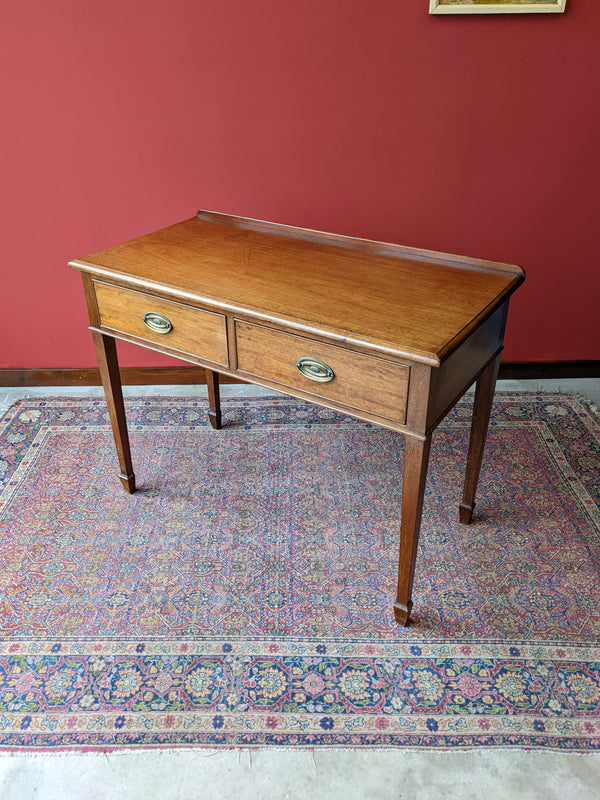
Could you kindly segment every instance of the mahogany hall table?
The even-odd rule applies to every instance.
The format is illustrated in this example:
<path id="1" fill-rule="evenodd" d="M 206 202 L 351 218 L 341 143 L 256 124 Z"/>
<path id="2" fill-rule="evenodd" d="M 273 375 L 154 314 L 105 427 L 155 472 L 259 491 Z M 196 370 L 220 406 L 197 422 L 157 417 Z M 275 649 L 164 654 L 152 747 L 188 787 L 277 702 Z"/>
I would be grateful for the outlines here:
<path id="1" fill-rule="evenodd" d="M 464 524 L 471 520 L 502 346 L 510 295 L 525 279 L 520 267 L 319 232 L 203 211 L 193 218 L 142 237 L 71 262 L 82 273 L 92 332 L 117 450 L 123 487 L 130 493 L 136 491 L 116 352 L 115 339 L 122 339 L 205 367 L 212 427 L 220 428 L 219 372 L 352 415 L 405 435 L 397 593 L 393 609 L 397 623 L 407 625 L 412 607 L 411 595 L 432 431 L 473 382 L 477 382 L 460 517 Z"/>

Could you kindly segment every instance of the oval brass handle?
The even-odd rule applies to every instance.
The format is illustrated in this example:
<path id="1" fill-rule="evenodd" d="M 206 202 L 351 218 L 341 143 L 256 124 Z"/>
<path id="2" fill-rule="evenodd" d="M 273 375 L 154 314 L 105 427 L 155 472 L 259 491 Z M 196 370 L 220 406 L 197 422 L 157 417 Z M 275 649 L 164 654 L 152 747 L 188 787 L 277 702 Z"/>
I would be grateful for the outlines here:
<path id="1" fill-rule="evenodd" d="M 335 375 L 332 369 L 325 363 L 317 359 L 305 357 L 297 361 L 296 366 L 300 373 L 311 380 L 318 382 L 328 382 L 334 379 Z"/>
<path id="2" fill-rule="evenodd" d="M 143 316 L 143 320 L 146 326 L 155 333 L 166 334 L 170 332 L 173 326 L 170 320 L 165 316 L 156 312 L 148 312 Z"/>

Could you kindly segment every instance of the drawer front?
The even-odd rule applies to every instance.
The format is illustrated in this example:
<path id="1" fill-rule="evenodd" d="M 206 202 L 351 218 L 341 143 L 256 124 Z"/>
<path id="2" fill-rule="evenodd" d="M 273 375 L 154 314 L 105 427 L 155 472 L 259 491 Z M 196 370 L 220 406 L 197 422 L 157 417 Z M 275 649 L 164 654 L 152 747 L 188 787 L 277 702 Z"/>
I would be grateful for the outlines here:
<path id="1" fill-rule="evenodd" d="M 228 362 L 226 319 L 223 315 L 198 309 L 178 303 L 161 299 L 135 291 L 95 282 L 95 290 L 101 326 L 137 337 L 153 344 L 227 366 Z"/>
<path id="2" fill-rule="evenodd" d="M 236 320 L 236 339 L 239 371 L 274 381 L 287 387 L 298 389 L 310 394 L 316 399 L 323 398 L 403 424 L 405 423 L 409 372 L 408 366 L 357 353 L 344 348 L 313 341 L 304 337 L 285 333 Z M 302 359 L 310 359 L 303 367 L 311 377 L 307 377 L 298 370 L 297 363 Z M 324 367 L 310 363 L 315 359 L 329 367 L 335 377 L 328 380 L 329 375 Z"/>

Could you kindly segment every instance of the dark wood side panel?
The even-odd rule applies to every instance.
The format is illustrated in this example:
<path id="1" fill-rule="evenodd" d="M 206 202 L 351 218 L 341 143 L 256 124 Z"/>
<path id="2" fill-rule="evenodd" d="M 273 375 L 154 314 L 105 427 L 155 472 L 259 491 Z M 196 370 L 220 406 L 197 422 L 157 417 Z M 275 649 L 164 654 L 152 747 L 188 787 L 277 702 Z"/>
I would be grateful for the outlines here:
<path id="1" fill-rule="evenodd" d="M 487 365 L 501 351 L 508 308 L 508 299 L 479 328 L 471 337 L 444 361 L 440 367 L 432 370 L 430 393 L 431 400 L 427 418 L 427 430 L 433 429 L 460 397 L 472 384 Z"/>

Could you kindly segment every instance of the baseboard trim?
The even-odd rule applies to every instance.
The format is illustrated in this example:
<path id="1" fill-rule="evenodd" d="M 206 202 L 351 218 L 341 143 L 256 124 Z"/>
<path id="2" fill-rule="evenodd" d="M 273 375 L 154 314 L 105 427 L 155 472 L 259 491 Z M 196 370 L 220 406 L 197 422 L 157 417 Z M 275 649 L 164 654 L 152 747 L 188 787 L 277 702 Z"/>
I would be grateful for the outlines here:
<path id="1" fill-rule="evenodd" d="M 600 378 L 600 360 L 581 360 L 577 361 L 535 362 L 505 362 L 500 365 L 499 378 L 507 380 Z M 0 369 L 0 386 L 7 387 L 60 386 L 92 386 L 101 384 L 99 370 L 94 368 L 69 369 Z M 150 385 L 154 384 L 181 385 L 206 384 L 205 369 L 197 367 L 123 367 L 121 371 L 123 385 Z M 227 376 L 221 376 L 222 383 L 242 383 L 243 381 Z"/>
<path id="2" fill-rule="evenodd" d="M 0 386 L 8 387 L 59 386 L 90 386 L 101 385 L 99 369 L 94 368 L 78 369 L 8 369 L 0 370 Z M 151 385 L 156 384 L 185 385 L 206 384 L 205 369 L 196 367 L 123 367 L 120 370 L 123 385 Z M 221 374 L 221 383 L 239 383 L 243 382 Z"/>
<path id="3" fill-rule="evenodd" d="M 577 360 L 575 361 L 528 362 L 505 362 L 500 364 L 499 378 L 507 380 L 534 379 L 540 380 L 545 379 L 567 379 L 600 378 L 600 360 Z"/>

